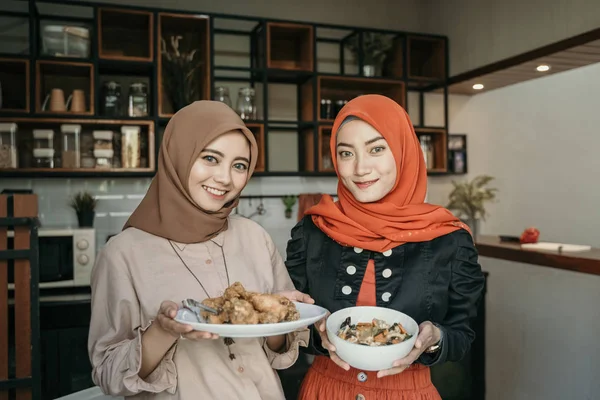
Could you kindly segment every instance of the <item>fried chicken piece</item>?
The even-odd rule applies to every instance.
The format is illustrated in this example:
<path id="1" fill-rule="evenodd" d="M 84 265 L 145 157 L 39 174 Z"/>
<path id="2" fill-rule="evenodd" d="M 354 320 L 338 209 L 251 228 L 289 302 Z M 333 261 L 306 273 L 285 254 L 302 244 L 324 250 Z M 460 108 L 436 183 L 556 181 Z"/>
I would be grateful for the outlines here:
<path id="1" fill-rule="evenodd" d="M 278 323 L 284 321 L 293 321 L 299 319 L 299 313 L 294 305 L 290 300 L 283 296 L 275 294 L 256 294 L 249 300 L 253 306 L 260 314 L 260 323 Z"/>
<path id="2" fill-rule="evenodd" d="M 228 287 L 225 291 L 223 296 L 225 300 L 230 300 L 236 298 L 241 298 L 245 300 L 247 300 L 246 295 L 247 297 L 247 293 L 243 285 L 239 282 L 235 282 L 235 283 Z"/>
<path id="3" fill-rule="evenodd" d="M 229 317 L 228 313 L 223 311 L 224 306 L 226 301 L 223 297 L 218 297 L 214 298 L 207 298 L 200 302 L 204 305 L 220 311 L 221 311 L 218 315 L 202 310 L 201 314 L 204 319 L 209 323 L 216 324 L 223 324 L 229 322 Z"/>
<path id="4" fill-rule="evenodd" d="M 236 324 L 254 324 L 277 323 L 285 321 L 294 321 L 299 319 L 300 315 L 293 302 L 283 296 L 276 294 L 263 294 L 246 290 L 240 282 L 236 282 L 225 290 L 223 296 L 214 298 L 205 299 L 202 303 L 207 306 L 217 309 L 221 312 L 217 316 L 203 310 L 202 316 L 210 323 L 221 324 L 227 323 Z"/>
<path id="5" fill-rule="evenodd" d="M 259 315 L 254 309 L 251 303 L 245 300 L 238 298 L 233 298 L 230 300 L 226 301 L 223 310 L 228 316 L 229 322 L 232 324 L 259 324 Z"/>

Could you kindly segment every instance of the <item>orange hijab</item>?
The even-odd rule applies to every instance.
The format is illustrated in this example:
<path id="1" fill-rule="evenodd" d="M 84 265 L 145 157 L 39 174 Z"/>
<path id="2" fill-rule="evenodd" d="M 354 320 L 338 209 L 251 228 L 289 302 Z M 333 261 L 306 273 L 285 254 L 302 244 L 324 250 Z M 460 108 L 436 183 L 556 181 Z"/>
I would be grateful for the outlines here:
<path id="1" fill-rule="evenodd" d="M 391 191 L 379 201 L 371 203 L 361 203 L 356 200 L 348 189 L 339 180 L 337 191 L 339 202 L 334 202 L 330 195 L 323 196 L 319 204 L 307 210 L 306 214 L 311 215 L 314 222 L 322 231 L 340 244 L 379 252 L 383 252 L 407 242 L 421 242 L 428 241 L 462 228 L 470 232 L 467 226 L 446 209 L 440 206 L 424 203 L 427 187 L 427 173 L 420 144 L 408 115 L 402 107 L 389 98 L 379 95 L 364 95 L 351 100 L 340 112 L 334 122 L 330 144 L 332 159 L 339 178 L 337 167 L 336 135 L 342 123 L 350 116 L 358 118 L 372 125 L 386 140 L 394 156 L 397 167 L 397 180 Z"/>

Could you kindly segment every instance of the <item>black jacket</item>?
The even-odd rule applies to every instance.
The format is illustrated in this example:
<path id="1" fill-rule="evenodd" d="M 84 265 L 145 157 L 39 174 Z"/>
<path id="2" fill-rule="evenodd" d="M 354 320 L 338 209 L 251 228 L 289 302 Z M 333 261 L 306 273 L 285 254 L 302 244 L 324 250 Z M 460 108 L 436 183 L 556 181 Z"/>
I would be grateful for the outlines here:
<path id="1" fill-rule="evenodd" d="M 409 315 L 419 324 L 425 321 L 436 322 L 444 334 L 441 349 L 431 355 L 424 353 L 418 361 L 426 366 L 446 361 L 459 361 L 468 352 L 475 335 L 469 324 L 476 315 L 476 304 L 482 293 L 485 279 L 478 261 L 478 255 L 470 234 L 462 229 L 427 242 L 403 244 L 386 253 L 382 253 L 342 246 L 324 234 L 312 221 L 311 216 L 306 216 L 292 229 L 292 237 L 288 243 L 286 266 L 297 290 L 309 294 L 317 304 L 327 309 L 332 313 L 343 308 L 355 306 L 358 294 L 369 259 L 373 258 L 375 263 L 377 306 L 392 308 Z M 313 328 L 310 347 L 305 351 L 317 355 L 325 355 L 328 351 L 322 347 L 320 337 Z"/>

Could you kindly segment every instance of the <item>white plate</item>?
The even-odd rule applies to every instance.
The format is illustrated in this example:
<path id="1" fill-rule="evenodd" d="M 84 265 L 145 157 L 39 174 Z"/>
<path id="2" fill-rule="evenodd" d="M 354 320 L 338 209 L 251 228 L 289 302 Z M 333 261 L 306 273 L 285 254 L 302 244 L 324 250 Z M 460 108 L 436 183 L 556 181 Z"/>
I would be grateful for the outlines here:
<path id="1" fill-rule="evenodd" d="M 289 333 L 309 326 L 325 317 L 328 311 L 320 306 L 296 302 L 294 303 L 300 314 L 300 319 L 296 321 L 266 324 L 239 325 L 225 324 L 212 324 L 203 322 L 199 322 L 195 314 L 188 310 L 180 308 L 175 318 L 175 321 L 192 326 L 194 330 L 210 332 L 215 333 L 223 337 L 238 338 L 246 338 L 272 336 Z"/>
<path id="2" fill-rule="evenodd" d="M 591 250 L 591 246 L 584 245 L 564 244 L 560 243 L 542 242 L 537 243 L 529 244 L 523 244 L 520 246 L 524 249 L 533 250 L 555 251 L 559 251 L 559 247 L 563 246 L 562 247 L 562 252 L 578 252 L 587 251 Z"/>

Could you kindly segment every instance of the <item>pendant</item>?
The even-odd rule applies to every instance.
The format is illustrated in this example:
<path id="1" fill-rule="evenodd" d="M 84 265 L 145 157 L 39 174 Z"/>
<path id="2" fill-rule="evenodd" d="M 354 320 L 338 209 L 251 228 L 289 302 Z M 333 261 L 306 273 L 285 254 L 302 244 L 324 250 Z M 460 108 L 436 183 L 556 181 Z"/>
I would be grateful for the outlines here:
<path id="1" fill-rule="evenodd" d="M 231 345 L 235 343 L 233 339 L 231 338 L 224 338 L 224 343 L 227 347 L 229 354 L 230 361 L 236 359 L 235 354 L 232 353 L 230 347 Z"/>

